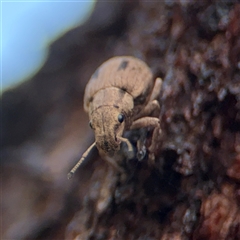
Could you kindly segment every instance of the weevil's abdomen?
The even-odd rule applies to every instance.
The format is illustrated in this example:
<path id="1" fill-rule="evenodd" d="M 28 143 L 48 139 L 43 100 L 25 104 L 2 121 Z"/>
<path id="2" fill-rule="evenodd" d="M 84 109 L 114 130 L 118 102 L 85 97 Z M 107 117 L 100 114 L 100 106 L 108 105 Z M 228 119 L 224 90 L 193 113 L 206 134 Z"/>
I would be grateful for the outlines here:
<path id="1" fill-rule="evenodd" d="M 114 57 L 103 63 L 95 72 L 92 76 L 86 87 L 85 91 L 84 100 L 84 107 L 85 111 L 89 112 L 89 105 L 94 99 L 95 94 L 99 91 L 107 88 L 114 87 L 126 92 L 132 96 L 134 101 L 134 107 L 137 107 L 139 105 L 144 105 L 148 100 L 152 90 L 154 83 L 152 73 L 150 69 L 144 62 L 139 59 L 129 56 L 122 56 L 118 57 Z"/>

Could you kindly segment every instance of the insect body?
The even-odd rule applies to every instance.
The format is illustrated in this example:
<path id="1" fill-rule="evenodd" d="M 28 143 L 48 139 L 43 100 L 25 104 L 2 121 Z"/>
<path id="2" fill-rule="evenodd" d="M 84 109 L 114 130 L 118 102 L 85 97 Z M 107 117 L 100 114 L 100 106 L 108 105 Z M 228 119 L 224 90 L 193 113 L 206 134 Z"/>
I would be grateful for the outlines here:
<path id="1" fill-rule="evenodd" d="M 129 155 L 134 151 L 132 145 L 128 139 L 123 137 L 123 133 L 127 130 L 136 129 L 147 127 L 152 127 L 154 128 L 151 146 L 149 148 L 150 154 L 153 153 L 156 144 L 155 140 L 159 134 L 160 128 L 159 118 L 153 117 L 148 117 L 155 111 L 159 111 L 159 104 L 156 99 L 159 94 L 161 87 L 162 81 L 159 77 L 154 81 L 151 70 L 144 62 L 136 58 L 128 56 L 122 56 L 118 57 L 114 57 L 103 63 L 95 72 L 86 86 L 84 98 L 84 110 L 88 112 L 90 121 L 89 123 L 95 134 L 95 141 L 83 155 L 80 160 L 71 171 L 68 176 L 70 178 L 91 150 L 96 146 L 101 157 L 106 160 L 115 167 L 119 168 L 113 158 L 115 154 L 119 151 L 121 142 L 125 142 L 128 147 Z"/>

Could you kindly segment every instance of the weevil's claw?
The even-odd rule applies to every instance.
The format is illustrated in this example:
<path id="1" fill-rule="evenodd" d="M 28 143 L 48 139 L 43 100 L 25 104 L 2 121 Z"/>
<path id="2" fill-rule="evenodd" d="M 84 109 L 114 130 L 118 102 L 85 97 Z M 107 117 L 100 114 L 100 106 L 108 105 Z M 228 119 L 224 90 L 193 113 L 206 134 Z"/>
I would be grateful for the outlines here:
<path id="1" fill-rule="evenodd" d="M 74 173 L 73 172 L 69 172 L 67 175 L 68 180 L 69 180 L 73 177 Z"/>
<path id="2" fill-rule="evenodd" d="M 142 149 L 137 152 L 137 157 L 138 161 L 142 161 L 146 155 L 147 151 L 146 152 L 146 147 L 144 146 L 143 145 Z"/>

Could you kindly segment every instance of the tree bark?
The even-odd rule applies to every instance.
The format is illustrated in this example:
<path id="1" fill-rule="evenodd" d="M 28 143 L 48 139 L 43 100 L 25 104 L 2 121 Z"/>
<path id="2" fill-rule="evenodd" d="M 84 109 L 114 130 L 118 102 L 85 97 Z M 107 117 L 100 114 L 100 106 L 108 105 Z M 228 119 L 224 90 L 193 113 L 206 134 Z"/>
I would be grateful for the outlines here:
<path id="1" fill-rule="evenodd" d="M 240 63 L 240 4 L 235 1 L 195 1 L 126 2 L 99 2 L 90 18 L 85 24 L 70 31 L 51 45 L 48 59 L 42 69 L 32 78 L 15 88 L 4 92 L 2 96 L 2 120 L 3 132 L 1 169 L 3 198 L 2 203 L 2 239 L 73 239 L 77 240 L 94 239 L 139 239 L 154 239 L 235 240 L 240 239 Z M 67 173 L 93 140 L 93 135 L 88 125 L 88 117 L 83 111 L 82 103 L 84 88 L 91 75 L 101 63 L 113 56 L 130 55 L 141 58 L 151 67 L 155 77 L 162 77 L 163 85 L 159 97 L 161 108 L 160 120 L 162 132 L 160 136 L 155 162 L 149 162 L 147 158 L 140 162 L 136 159 L 123 162 L 127 174 L 125 179 L 99 157 L 97 152 L 92 153 L 85 164 L 71 181 L 67 181 Z M 137 132 L 129 132 L 129 139 L 134 138 Z"/>

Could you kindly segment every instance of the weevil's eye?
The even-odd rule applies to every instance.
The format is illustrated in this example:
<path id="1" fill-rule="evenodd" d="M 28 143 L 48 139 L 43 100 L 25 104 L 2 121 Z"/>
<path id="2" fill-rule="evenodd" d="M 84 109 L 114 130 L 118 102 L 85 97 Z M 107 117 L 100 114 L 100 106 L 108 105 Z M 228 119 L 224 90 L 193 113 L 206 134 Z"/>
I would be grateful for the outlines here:
<path id="1" fill-rule="evenodd" d="M 124 115 L 123 114 L 119 114 L 118 116 L 118 120 L 121 124 L 124 120 Z"/>
<path id="2" fill-rule="evenodd" d="M 90 128 L 92 128 L 93 130 L 92 123 L 90 120 L 89 123 Z"/>

